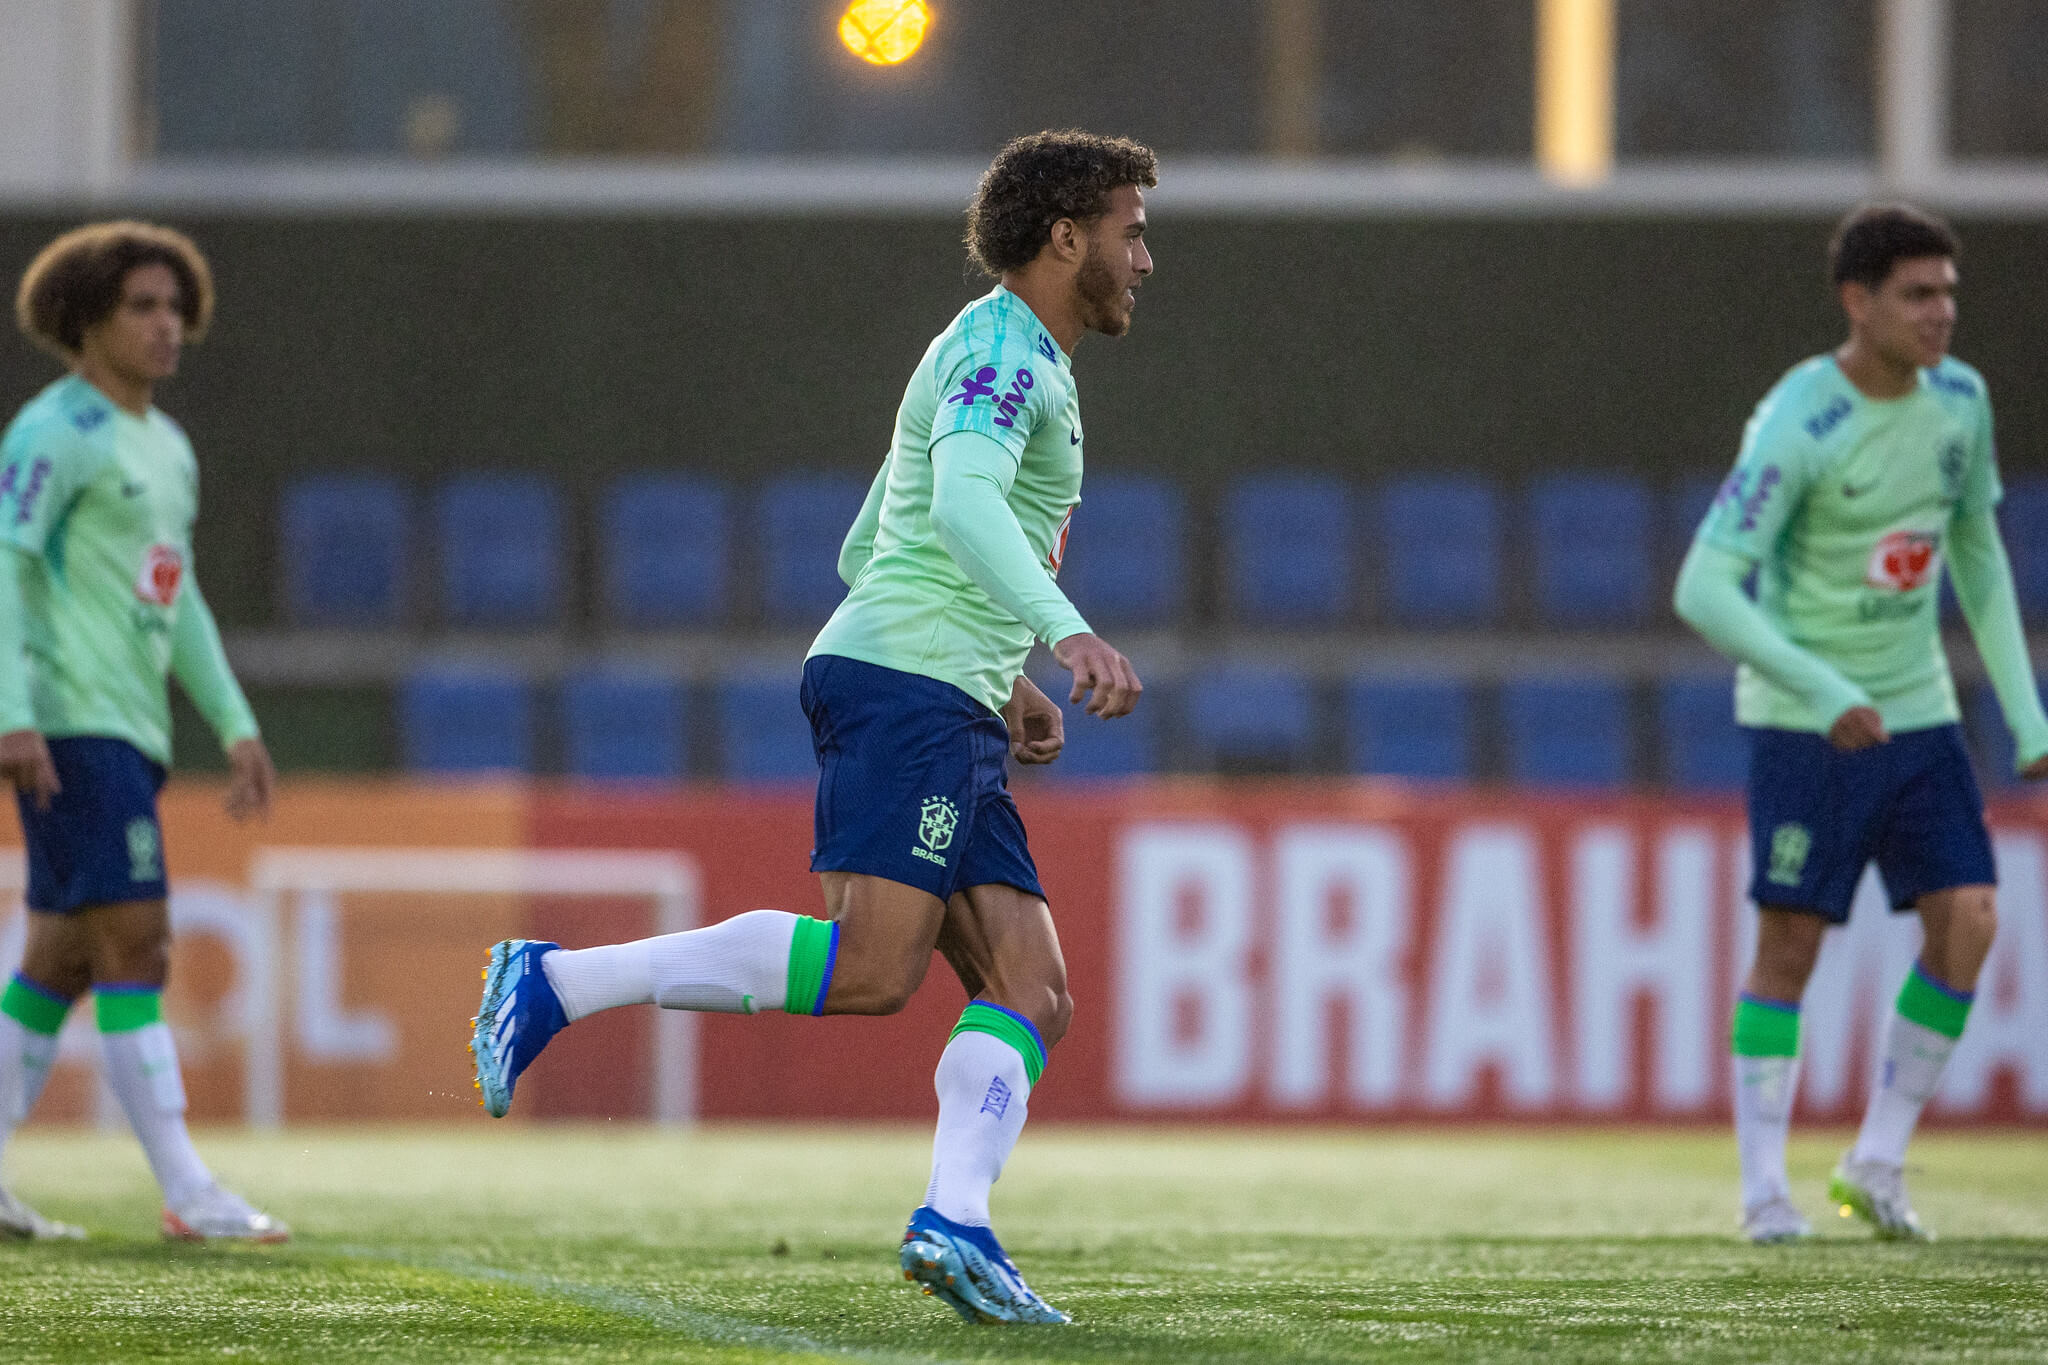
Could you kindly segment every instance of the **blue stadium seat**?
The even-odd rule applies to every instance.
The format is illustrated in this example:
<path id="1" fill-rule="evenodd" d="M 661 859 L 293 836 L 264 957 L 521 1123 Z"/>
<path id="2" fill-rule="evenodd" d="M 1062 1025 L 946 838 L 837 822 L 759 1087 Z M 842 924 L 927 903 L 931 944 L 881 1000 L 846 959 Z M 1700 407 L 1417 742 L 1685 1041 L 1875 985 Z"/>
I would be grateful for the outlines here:
<path id="1" fill-rule="evenodd" d="M 562 607 L 563 511 L 559 491 L 551 480 L 537 475 L 471 475 L 452 478 L 437 492 L 435 518 L 440 543 L 443 608 L 451 625 L 478 628 L 531 627 L 554 622 Z"/>
<path id="2" fill-rule="evenodd" d="M 406 766 L 413 771 L 448 774 L 467 774 L 502 771 L 527 772 L 533 768 L 533 700 L 531 684 L 516 676 L 461 668 L 425 670 L 402 682 L 399 697 L 401 744 Z"/>
<path id="3" fill-rule="evenodd" d="M 798 675 L 793 671 L 738 675 L 721 679 L 716 689 L 720 773 L 729 780 L 747 781 L 817 780 L 818 772 L 808 722 L 800 706 Z"/>
<path id="4" fill-rule="evenodd" d="M 1052 779 L 1099 779 L 1143 776 L 1160 772 L 1163 766 L 1160 740 L 1162 704 L 1169 700 L 1156 677 L 1144 677 L 1146 690 L 1139 707 L 1131 714 L 1108 721 L 1086 714 L 1084 702 L 1078 705 L 1067 702 L 1072 687 L 1071 676 L 1054 668 L 1034 673 L 1033 680 L 1043 692 L 1061 705 L 1064 716 L 1066 746 L 1056 762 L 1037 771 Z"/>
<path id="5" fill-rule="evenodd" d="M 311 476 L 292 481 L 283 492 L 279 547 L 288 619 L 295 625 L 372 627 L 398 625 L 404 614 L 407 584 L 407 497 L 396 479 L 381 474 Z"/>
<path id="6" fill-rule="evenodd" d="M 1250 475 L 1235 482 L 1225 494 L 1221 527 L 1224 557 L 1224 595 L 1231 613 L 1243 624 L 1255 626 L 1316 626 L 1340 624 L 1351 612 L 1354 600 L 1354 531 L 1351 489 L 1342 479 L 1317 474 Z"/>
<path id="7" fill-rule="evenodd" d="M 2003 540 L 2012 564 L 2017 592 L 2027 623 L 2037 628 L 2048 624 L 2048 477 L 2032 476 L 2007 479 L 1999 513 Z"/>
<path id="8" fill-rule="evenodd" d="M 1987 789 L 2022 785 L 2015 771 L 2016 757 L 2012 735 L 1994 691 L 1987 681 L 1979 681 L 1968 688 L 1964 695 L 1966 727 Z M 2043 687 L 2044 698 L 2048 698 L 2048 687 Z"/>
<path id="9" fill-rule="evenodd" d="M 1600 678 L 1549 679 L 1519 679 L 1503 685 L 1501 696 L 1509 780 L 1522 784 L 1585 787 L 1620 787 L 1628 782 L 1630 774 L 1630 722 L 1627 689 L 1619 680 Z"/>
<path id="10" fill-rule="evenodd" d="M 1670 600 L 1677 573 L 1699 528 L 1713 504 L 1726 477 L 1724 473 L 1698 472 L 1681 476 L 1667 492 L 1663 504 L 1663 521 L 1661 533 L 1659 580 L 1652 589 L 1652 617 L 1657 623 L 1668 624 L 1676 618 Z"/>
<path id="11" fill-rule="evenodd" d="M 1416 679 L 1356 678 L 1347 685 L 1345 697 L 1348 727 L 1348 765 L 1351 772 L 1437 780 L 1469 780 L 1475 776 L 1474 690 L 1470 684 L 1450 679 Z"/>
<path id="12" fill-rule="evenodd" d="M 1665 679 L 1658 688 L 1658 731 L 1664 780 L 1669 787 L 1689 791 L 1739 790 L 1747 784 L 1748 744 L 1735 721 L 1732 678 L 1725 674 Z"/>
<path id="13" fill-rule="evenodd" d="M 1164 479 L 1130 475 L 1091 476 L 1084 485 L 1083 502 L 1077 510 L 1059 581 L 1073 602 L 1092 624 L 1111 626 L 1165 626 L 1179 616 L 1186 601 L 1186 497 L 1179 485 Z"/>
<path id="14" fill-rule="evenodd" d="M 1378 501 L 1380 543 L 1384 548 L 1386 594 L 1393 617 L 1404 625 L 1486 625 L 1500 618 L 1502 552 L 1499 498 L 1492 484 L 1475 476 L 1416 476 L 1390 480 Z"/>
<path id="15" fill-rule="evenodd" d="M 630 627 L 666 627 L 716 624 L 727 615 L 730 591 L 731 499 L 727 489 L 717 482 L 676 475 L 638 475 L 619 478 L 606 490 L 600 512 L 605 604 L 612 621 Z"/>
<path id="16" fill-rule="evenodd" d="M 679 681 L 666 675 L 597 668 L 565 679 L 561 692 L 566 771 L 572 776 L 602 779 L 678 780 L 685 775 L 685 689 Z"/>
<path id="17" fill-rule="evenodd" d="M 1199 674 L 1185 689 L 1187 722 L 1183 728 L 1184 740 L 1197 767 L 1229 773 L 1299 772 L 1313 769 L 1319 747 L 1315 724 L 1312 686 L 1307 675 L 1282 667 L 1225 667 Z"/>
<path id="18" fill-rule="evenodd" d="M 1664 545 L 1674 566 L 1683 557 L 1727 477 L 1724 473 L 1693 473 L 1681 477 L 1668 492 L 1665 507 Z"/>
<path id="19" fill-rule="evenodd" d="M 839 474 L 790 475 L 770 481 L 760 489 L 758 512 L 764 613 L 772 624 L 814 629 L 823 623 L 847 591 L 836 570 L 840 548 L 862 505 L 870 480 Z"/>
<path id="20" fill-rule="evenodd" d="M 1650 490 L 1642 480 L 1630 476 L 1574 473 L 1538 477 L 1530 484 L 1529 503 L 1538 612 L 1547 624 L 1566 626 L 1608 626 L 1640 624 L 1647 616 L 1651 597 L 1652 526 Z"/>

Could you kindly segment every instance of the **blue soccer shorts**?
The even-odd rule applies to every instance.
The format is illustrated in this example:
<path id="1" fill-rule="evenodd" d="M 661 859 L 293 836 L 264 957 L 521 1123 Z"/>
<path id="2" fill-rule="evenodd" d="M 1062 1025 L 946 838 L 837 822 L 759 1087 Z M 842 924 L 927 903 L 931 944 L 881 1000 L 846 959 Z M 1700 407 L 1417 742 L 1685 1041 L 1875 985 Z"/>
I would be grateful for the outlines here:
<path id="1" fill-rule="evenodd" d="M 1005 884 L 1044 899 L 1020 815 L 1006 785 L 1009 732 L 1000 716 L 952 684 L 839 656 L 820 655 L 805 663 L 801 695 L 820 768 L 811 870 L 861 873 L 911 885 L 943 900 L 974 885 Z"/>
<path id="2" fill-rule="evenodd" d="M 16 794 L 28 860 L 27 906 L 36 911 L 68 913 L 93 905 L 165 899 L 167 886 L 157 801 L 167 770 L 125 740 L 102 737 L 59 737 L 46 740 L 62 789 L 41 811 L 29 795 Z"/>
<path id="3" fill-rule="evenodd" d="M 1836 749 L 1824 735 L 1775 729 L 1746 728 L 1752 748 L 1747 804 L 1755 870 L 1749 894 L 1760 906 L 1810 912 L 1832 923 L 1845 923 L 1862 870 L 1874 859 L 1894 910 L 1909 910 L 1925 894 L 1960 886 L 1995 883 L 1995 869 L 1982 801 L 1958 725 L 1895 733 L 1888 742 L 1850 753 Z"/>

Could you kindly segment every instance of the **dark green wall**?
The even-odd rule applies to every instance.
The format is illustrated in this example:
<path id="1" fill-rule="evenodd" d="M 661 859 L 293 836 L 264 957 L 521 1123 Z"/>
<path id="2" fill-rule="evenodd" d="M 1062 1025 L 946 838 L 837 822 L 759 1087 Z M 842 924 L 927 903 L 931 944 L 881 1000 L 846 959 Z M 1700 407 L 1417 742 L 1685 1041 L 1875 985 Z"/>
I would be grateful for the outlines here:
<path id="1" fill-rule="evenodd" d="M 281 479 L 295 472 L 356 467 L 405 472 L 421 484 L 454 469 L 551 468 L 582 493 L 616 470 L 684 465 L 747 481 L 783 469 L 872 466 L 883 450 L 900 388 L 927 341 L 982 284 L 965 273 L 954 223 L 929 219 L 634 219 L 537 216 L 518 218 L 176 218 L 213 256 L 222 305 L 216 330 L 161 401 L 193 434 L 205 472 L 200 556 L 210 599 L 230 626 L 274 621 L 272 516 Z M 1241 468 L 1307 466 L 1372 475 L 1415 468 L 1629 467 L 1661 478 L 1725 464 L 1748 409 L 1785 367 L 1837 340 L 1838 322 L 1819 275 L 1826 221 L 1699 220 L 1254 222 L 1156 215 L 1151 240 L 1159 264 L 1129 339 L 1088 341 L 1079 357 L 1093 467 L 1180 472 L 1205 486 Z M 2048 224 L 1968 223 L 1960 354 L 1987 372 L 1998 402 L 2007 469 L 2048 469 L 2048 394 L 2039 369 L 2048 341 L 2036 272 L 2048 257 Z M 52 374 L 25 343 L 0 346 L 0 402 L 17 406 Z M 0 219 L 0 265 L 11 277 L 66 220 Z"/>

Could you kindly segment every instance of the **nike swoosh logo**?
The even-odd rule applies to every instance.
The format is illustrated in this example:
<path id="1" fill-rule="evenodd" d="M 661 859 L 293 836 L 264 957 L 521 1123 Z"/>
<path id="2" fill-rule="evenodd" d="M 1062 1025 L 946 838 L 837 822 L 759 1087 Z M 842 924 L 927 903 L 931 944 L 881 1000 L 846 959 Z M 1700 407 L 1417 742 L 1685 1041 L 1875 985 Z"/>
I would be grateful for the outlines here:
<path id="1" fill-rule="evenodd" d="M 1081 435 L 1077 429 L 1070 429 L 1070 445 L 1078 445 L 1081 441 Z"/>
<path id="2" fill-rule="evenodd" d="M 138 497 L 146 491 L 146 485 L 124 481 L 121 487 L 123 495 L 127 497 Z"/>
<path id="3" fill-rule="evenodd" d="M 1856 486 L 1846 483 L 1842 485 L 1842 495 L 1846 498 L 1856 498 L 1876 487 L 1878 482 L 1874 480 L 1861 486 Z"/>

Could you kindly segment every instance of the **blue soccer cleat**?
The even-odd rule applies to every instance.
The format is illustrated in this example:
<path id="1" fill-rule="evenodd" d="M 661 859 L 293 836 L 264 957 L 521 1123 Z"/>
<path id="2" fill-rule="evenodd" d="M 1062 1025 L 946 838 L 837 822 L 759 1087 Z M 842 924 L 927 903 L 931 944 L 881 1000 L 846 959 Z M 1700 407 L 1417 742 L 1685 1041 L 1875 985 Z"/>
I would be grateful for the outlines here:
<path id="1" fill-rule="evenodd" d="M 482 1092 L 482 1103 L 492 1117 L 503 1117 L 509 1109 L 516 1081 L 558 1031 L 568 1023 L 558 997 L 541 968 L 542 957 L 560 947 L 552 942 L 511 939 L 495 944 L 483 976 L 483 995 L 470 1046 L 475 1074 L 475 1087 Z"/>
<path id="2" fill-rule="evenodd" d="M 988 1228 L 957 1224 L 924 1205 L 912 1214 L 898 1254 L 905 1278 L 922 1284 L 925 1293 L 940 1299 L 970 1323 L 1067 1324 L 1071 1316 L 1047 1304 L 1028 1286 Z"/>

